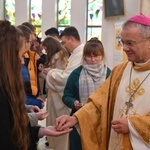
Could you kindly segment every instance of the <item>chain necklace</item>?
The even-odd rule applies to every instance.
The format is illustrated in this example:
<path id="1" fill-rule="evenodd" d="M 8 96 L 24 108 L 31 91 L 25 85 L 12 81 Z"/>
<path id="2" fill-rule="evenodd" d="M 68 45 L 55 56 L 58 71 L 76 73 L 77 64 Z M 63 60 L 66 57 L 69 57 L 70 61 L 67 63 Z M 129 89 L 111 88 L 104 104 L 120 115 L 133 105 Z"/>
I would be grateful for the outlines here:
<path id="1" fill-rule="evenodd" d="M 131 95 L 131 89 L 130 92 L 130 96 L 129 101 L 125 102 L 125 104 L 127 107 L 125 114 L 127 115 L 129 111 L 130 108 L 133 108 L 133 102 L 132 104 L 133 100 L 131 99 L 134 94 L 136 93 L 139 88 L 144 82 L 148 77 L 150 75 L 150 71 L 147 75 L 138 86 L 133 92 Z M 129 86 L 131 87 L 131 82 L 132 70 L 132 66 L 130 72 Z"/>

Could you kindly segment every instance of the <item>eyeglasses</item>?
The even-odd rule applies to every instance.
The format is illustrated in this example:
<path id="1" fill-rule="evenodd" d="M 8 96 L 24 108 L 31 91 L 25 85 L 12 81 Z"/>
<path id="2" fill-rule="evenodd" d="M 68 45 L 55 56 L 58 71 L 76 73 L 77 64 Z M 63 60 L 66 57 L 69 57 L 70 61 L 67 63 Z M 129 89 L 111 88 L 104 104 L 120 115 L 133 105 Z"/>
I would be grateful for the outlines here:
<path id="1" fill-rule="evenodd" d="M 131 41 L 123 42 L 125 41 L 120 41 L 120 44 L 123 46 L 131 47 L 144 41 L 150 38 L 150 37 L 146 38 L 145 38 L 139 41 Z"/>
<path id="2" fill-rule="evenodd" d="M 96 60 L 100 58 L 101 55 L 96 56 L 92 56 L 88 55 L 84 57 L 86 57 L 86 59 L 91 60 L 93 58 Z"/>

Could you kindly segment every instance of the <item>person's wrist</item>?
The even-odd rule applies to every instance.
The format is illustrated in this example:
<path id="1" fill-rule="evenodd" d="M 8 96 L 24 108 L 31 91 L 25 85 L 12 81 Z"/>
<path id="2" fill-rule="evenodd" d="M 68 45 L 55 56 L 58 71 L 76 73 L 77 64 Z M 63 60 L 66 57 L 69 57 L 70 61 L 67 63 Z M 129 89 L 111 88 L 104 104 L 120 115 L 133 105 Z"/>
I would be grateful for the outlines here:
<path id="1" fill-rule="evenodd" d="M 38 135 L 39 138 L 42 138 L 45 134 L 45 127 L 40 127 Z"/>
<path id="2" fill-rule="evenodd" d="M 73 120 L 74 124 L 78 124 L 78 119 L 75 115 L 71 116 L 73 117 Z"/>

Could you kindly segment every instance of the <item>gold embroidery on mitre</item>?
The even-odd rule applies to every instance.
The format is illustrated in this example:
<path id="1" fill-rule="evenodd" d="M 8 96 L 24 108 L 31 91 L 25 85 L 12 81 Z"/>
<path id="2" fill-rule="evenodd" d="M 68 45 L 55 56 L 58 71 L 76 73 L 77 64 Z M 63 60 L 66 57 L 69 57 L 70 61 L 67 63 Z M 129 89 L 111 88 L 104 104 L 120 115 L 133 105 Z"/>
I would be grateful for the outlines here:
<path id="1" fill-rule="evenodd" d="M 143 95 L 145 92 L 144 88 L 143 87 L 139 87 L 140 83 L 140 80 L 137 78 L 133 80 L 131 84 L 126 87 L 126 92 L 130 94 L 131 95 L 130 99 L 133 101 L 135 101 L 135 99 L 139 96 Z"/>

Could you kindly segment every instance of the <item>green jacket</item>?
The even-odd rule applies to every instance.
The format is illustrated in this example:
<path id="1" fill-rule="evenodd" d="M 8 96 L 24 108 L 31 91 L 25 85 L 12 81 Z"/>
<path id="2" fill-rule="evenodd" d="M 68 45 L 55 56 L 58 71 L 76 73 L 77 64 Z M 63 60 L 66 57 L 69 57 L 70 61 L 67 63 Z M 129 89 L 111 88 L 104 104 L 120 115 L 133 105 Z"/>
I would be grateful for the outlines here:
<path id="1" fill-rule="evenodd" d="M 67 107 L 71 108 L 72 110 L 71 114 L 73 114 L 76 110 L 74 106 L 74 101 L 79 100 L 80 102 L 79 93 L 79 79 L 82 68 L 82 66 L 80 66 L 74 70 L 70 75 L 68 78 L 64 91 L 64 93 L 62 99 L 64 103 Z M 107 71 L 106 78 L 107 79 L 110 74 L 111 70 L 107 67 Z"/>

